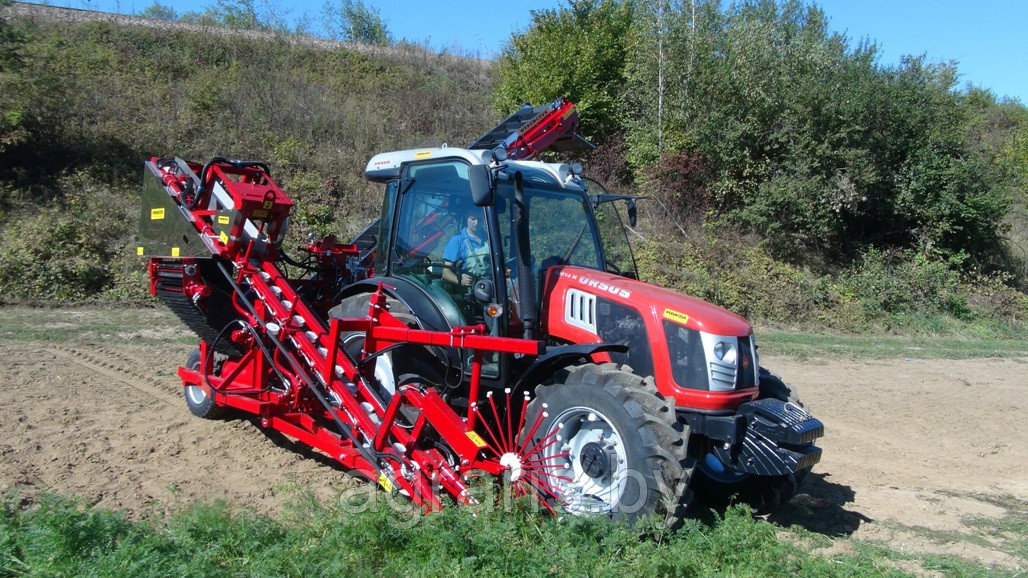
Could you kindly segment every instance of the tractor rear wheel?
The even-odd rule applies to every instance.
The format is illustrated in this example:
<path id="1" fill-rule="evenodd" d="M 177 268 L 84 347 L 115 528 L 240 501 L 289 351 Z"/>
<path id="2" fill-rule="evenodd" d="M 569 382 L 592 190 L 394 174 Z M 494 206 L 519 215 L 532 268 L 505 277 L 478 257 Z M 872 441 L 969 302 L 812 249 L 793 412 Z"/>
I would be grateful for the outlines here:
<path id="1" fill-rule="evenodd" d="M 183 388 L 185 400 L 190 412 L 199 417 L 207 419 L 214 419 L 220 417 L 224 412 L 224 407 L 216 405 L 205 389 L 200 386 L 188 385 Z M 186 359 L 185 368 L 200 371 L 202 362 L 199 348 L 195 349 Z"/>
<path id="2" fill-rule="evenodd" d="M 381 385 L 380 393 L 384 399 L 390 398 L 395 392 L 399 382 L 398 376 L 405 374 L 420 374 L 430 379 L 438 373 L 425 366 L 432 361 L 426 353 L 426 349 L 420 346 L 404 346 L 402 350 L 385 353 L 375 358 L 375 377 Z M 357 294 L 345 298 L 328 312 L 330 317 L 339 319 L 348 318 L 363 318 L 367 315 L 371 294 Z M 339 340 L 344 350 L 356 361 L 360 359 L 365 335 L 363 331 L 341 332 Z M 387 297 L 387 306 L 391 315 L 411 328 L 420 329 L 419 324 L 414 313 L 401 302 L 391 297 Z"/>
<path id="3" fill-rule="evenodd" d="M 527 410 L 529 416 L 542 415 L 543 419 L 527 444 L 545 446 L 540 459 L 555 464 L 546 474 L 546 482 L 558 497 L 559 506 L 575 515 L 602 514 L 629 523 L 654 512 L 664 516 L 670 525 L 679 525 L 690 497 L 689 484 L 692 465 L 687 453 L 689 431 L 676 424 L 673 404 L 659 395 L 651 379 L 644 379 L 614 364 L 572 367 L 563 382 L 539 386 Z M 532 433 L 530 418 L 521 433 L 523 441 Z"/>
<path id="4" fill-rule="evenodd" d="M 773 476 L 759 476 L 738 472 L 721 462 L 706 445 L 700 444 L 697 469 L 693 485 L 697 502 L 709 507 L 720 509 L 737 502 L 749 504 L 757 514 L 768 514 L 787 502 L 796 494 L 805 478 L 812 469 L 808 467 L 789 475 Z M 796 389 L 765 369 L 760 367 L 760 399 L 771 398 L 789 402 L 806 409 L 805 405 L 800 402 Z"/>

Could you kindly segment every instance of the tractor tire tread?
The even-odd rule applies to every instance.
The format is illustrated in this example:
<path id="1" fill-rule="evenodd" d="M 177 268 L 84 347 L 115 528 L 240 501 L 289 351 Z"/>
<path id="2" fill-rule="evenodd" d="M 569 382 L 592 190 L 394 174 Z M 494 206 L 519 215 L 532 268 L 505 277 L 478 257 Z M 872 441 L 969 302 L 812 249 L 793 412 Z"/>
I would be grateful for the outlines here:
<path id="1" fill-rule="evenodd" d="M 642 459 L 648 465 L 642 473 L 647 482 L 647 488 L 650 493 L 646 503 L 655 504 L 655 511 L 663 515 L 667 524 L 673 528 L 681 524 L 690 500 L 689 477 L 693 470 L 692 458 L 688 454 L 688 427 L 684 430 L 677 428 L 673 403 L 659 394 L 651 378 L 643 378 L 631 372 L 631 368 L 610 363 L 571 367 L 562 383 L 541 384 L 528 408 L 529 414 L 542 409 L 538 407 L 540 400 L 548 397 L 547 390 L 578 383 L 604 391 L 606 395 L 618 401 L 637 425 L 643 446 Z"/>

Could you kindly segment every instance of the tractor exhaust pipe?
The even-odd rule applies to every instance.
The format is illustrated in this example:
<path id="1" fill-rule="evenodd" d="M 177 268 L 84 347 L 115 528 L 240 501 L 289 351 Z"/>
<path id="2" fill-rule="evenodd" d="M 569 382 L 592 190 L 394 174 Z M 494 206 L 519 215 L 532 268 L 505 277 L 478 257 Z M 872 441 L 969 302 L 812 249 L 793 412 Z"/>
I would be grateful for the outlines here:
<path id="1" fill-rule="evenodd" d="M 518 294 L 522 307 L 521 313 L 524 329 L 523 338 L 528 339 L 534 339 L 535 332 L 536 300 L 535 281 L 531 269 L 528 224 L 528 209 L 524 199 L 524 193 L 523 174 L 518 170 L 514 175 L 515 194 L 512 211 L 517 239 Z"/>

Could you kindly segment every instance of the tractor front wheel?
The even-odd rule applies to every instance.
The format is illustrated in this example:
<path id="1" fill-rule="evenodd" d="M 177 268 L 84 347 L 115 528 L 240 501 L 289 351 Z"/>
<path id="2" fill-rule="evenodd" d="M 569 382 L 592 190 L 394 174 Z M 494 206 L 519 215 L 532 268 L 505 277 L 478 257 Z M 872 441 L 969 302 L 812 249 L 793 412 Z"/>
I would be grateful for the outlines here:
<path id="1" fill-rule="evenodd" d="M 613 364 L 579 366 L 568 371 L 565 382 L 539 386 L 527 412 L 528 416 L 542 415 L 542 420 L 532 433 L 532 419 L 528 420 L 521 434 L 522 444 L 531 435 L 528 445 L 544 448 L 538 461 L 554 465 L 545 473 L 547 486 L 556 494 L 558 505 L 571 514 L 603 514 L 618 520 L 631 522 L 644 515 L 656 512 L 664 516 L 670 525 L 679 524 L 689 500 L 689 479 L 692 469 L 687 453 L 688 430 L 677 429 L 673 404 L 659 395 L 653 383 Z"/>

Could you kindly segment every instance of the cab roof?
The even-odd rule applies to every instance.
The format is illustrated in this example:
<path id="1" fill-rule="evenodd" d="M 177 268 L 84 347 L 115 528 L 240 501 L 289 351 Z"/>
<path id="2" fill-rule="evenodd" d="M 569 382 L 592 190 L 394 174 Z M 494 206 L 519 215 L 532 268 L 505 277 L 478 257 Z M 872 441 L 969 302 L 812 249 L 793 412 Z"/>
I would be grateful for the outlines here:
<path id="1" fill-rule="evenodd" d="M 461 159 L 473 165 L 485 165 L 491 162 L 482 158 L 484 154 L 491 151 L 444 147 L 411 149 L 387 152 L 377 154 L 370 159 L 365 170 L 365 178 L 374 182 L 385 182 L 399 177 L 403 166 L 408 163 L 440 159 Z M 529 182 L 553 185 L 568 188 L 582 189 L 582 182 L 572 173 L 571 166 L 565 163 L 548 163 L 537 161 L 520 161 L 508 160 L 503 162 L 508 168 L 505 172 L 512 175 L 511 168 L 522 171 L 524 177 Z"/>

